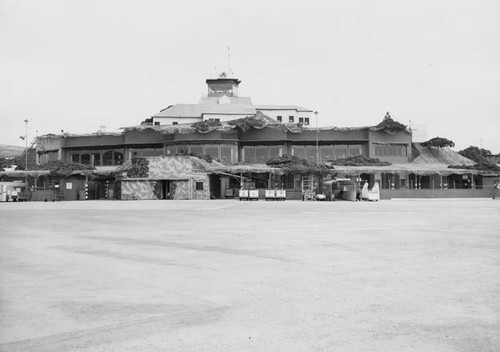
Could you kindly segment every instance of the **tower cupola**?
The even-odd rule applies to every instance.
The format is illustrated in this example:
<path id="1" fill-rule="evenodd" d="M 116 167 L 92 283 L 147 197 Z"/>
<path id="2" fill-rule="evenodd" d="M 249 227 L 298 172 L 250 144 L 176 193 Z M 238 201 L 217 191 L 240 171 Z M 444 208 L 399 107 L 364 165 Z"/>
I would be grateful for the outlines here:
<path id="1" fill-rule="evenodd" d="M 238 97 L 238 87 L 241 81 L 236 78 L 231 78 L 227 77 L 226 73 L 222 72 L 219 76 L 219 78 L 213 79 L 207 79 L 206 81 L 208 88 L 208 97 L 220 97 L 224 96 L 231 97 Z"/>

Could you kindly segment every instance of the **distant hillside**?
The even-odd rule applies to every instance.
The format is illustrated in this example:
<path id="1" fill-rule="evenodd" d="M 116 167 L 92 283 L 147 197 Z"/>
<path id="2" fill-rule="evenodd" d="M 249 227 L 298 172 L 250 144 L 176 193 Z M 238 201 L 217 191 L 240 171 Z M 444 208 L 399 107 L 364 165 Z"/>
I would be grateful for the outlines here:
<path id="1" fill-rule="evenodd" d="M 12 158 L 21 155 L 24 151 L 25 153 L 25 148 L 17 146 L 8 145 L 0 144 L 0 158 Z"/>

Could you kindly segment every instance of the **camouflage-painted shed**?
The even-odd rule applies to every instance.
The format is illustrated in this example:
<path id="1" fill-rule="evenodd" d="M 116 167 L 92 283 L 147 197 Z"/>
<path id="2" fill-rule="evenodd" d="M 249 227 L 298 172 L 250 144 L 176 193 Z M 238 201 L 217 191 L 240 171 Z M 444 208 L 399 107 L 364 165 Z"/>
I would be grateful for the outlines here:
<path id="1" fill-rule="evenodd" d="M 121 183 L 121 194 L 120 198 L 124 200 L 137 200 L 170 199 L 183 200 L 196 199 L 201 200 L 210 199 L 210 186 L 208 170 L 210 168 L 209 163 L 204 160 L 191 156 L 156 156 L 154 157 L 148 157 L 131 159 L 116 169 L 117 177 Z"/>

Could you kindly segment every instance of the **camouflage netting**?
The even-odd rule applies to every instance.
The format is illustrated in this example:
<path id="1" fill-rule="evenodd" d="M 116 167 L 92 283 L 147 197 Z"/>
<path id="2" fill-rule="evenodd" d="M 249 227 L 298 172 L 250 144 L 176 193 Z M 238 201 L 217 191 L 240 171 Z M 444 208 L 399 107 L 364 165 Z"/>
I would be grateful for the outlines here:
<path id="1" fill-rule="evenodd" d="M 229 125 L 235 126 L 239 128 L 244 132 L 252 128 L 261 129 L 268 127 L 269 123 L 273 121 L 271 118 L 259 111 L 258 111 L 256 115 L 229 121 L 228 122 Z"/>
<path id="2" fill-rule="evenodd" d="M 478 170 L 485 171 L 500 171 L 500 167 L 495 164 L 491 163 L 476 163 L 478 164 L 470 165 L 449 165 L 448 168 L 455 169 Z"/>
<path id="3" fill-rule="evenodd" d="M 375 126 L 370 129 L 375 130 L 381 130 L 385 131 L 389 133 L 394 133 L 398 132 L 405 131 L 407 130 L 406 126 L 398 122 L 393 120 L 389 114 L 390 113 L 387 113 L 382 122 Z"/>
<path id="4" fill-rule="evenodd" d="M 129 170 L 127 172 L 127 176 L 130 178 L 144 178 L 148 177 L 149 171 L 149 161 L 147 158 L 139 157 L 135 157 L 131 159 L 131 166 Z"/>
<path id="5" fill-rule="evenodd" d="M 208 133 L 212 131 L 220 129 L 222 125 L 221 123 L 213 120 L 208 120 L 204 121 L 197 122 L 191 125 L 191 127 L 195 129 L 196 132 L 203 133 Z"/>
<path id="6" fill-rule="evenodd" d="M 285 174 L 293 173 L 298 174 L 306 174 L 313 173 L 321 175 L 326 175 L 332 170 L 323 164 L 317 164 L 304 159 L 286 154 L 282 156 L 269 159 L 266 163 L 269 167 L 280 168 L 283 172 Z"/>
<path id="7" fill-rule="evenodd" d="M 341 158 L 335 159 L 332 163 L 333 165 L 344 166 L 387 166 L 392 164 L 390 162 L 382 161 L 377 158 L 373 158 L 365 157 L 361 155 L 356 155 L 358 156 L 353 156 L 345 158 Z"/>
<path id="8" fill-rule="evenodd" d="M 40 165 L 36 165 L 34 169 L 41 170 L 49 170 L 51 176 L 58 177 L 67 177 L 73 175 L 80 174 L 80 175 L 88 173 L 90 174 L 92 171 L 97 169 L 93 166 L 70 162 L 56 161 L 52 161 L 45 164 Z"/>
<path id="9" fill-rule="evenodd" d="M 453 148 L 456 144 L 454 142 L 445 138 L 439 137 L 435 137 L 423 143 L 421 143 L 422 146 L 427 147 L 439 147 L 437 148 L 449 147 Z"/>

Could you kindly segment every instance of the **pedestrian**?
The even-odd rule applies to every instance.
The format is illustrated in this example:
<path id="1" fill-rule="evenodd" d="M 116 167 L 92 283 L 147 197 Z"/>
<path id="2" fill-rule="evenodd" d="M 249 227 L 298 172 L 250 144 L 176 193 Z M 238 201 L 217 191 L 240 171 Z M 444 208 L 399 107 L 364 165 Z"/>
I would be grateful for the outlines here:
<path id="1" fill-rule="evenodd" d="M 499 189 L 500 189 L 500 179 L 497 179 L 493 186 L 491 194 L 492 196 L 493 201 L 496 197 L 496 190 Z"/>

